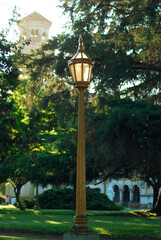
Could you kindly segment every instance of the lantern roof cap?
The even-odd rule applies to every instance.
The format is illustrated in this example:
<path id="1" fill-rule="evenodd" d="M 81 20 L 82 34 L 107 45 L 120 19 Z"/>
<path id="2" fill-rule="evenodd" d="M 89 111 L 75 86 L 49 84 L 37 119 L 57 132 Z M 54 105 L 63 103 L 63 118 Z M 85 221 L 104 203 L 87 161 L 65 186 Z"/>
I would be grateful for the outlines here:
<path id="1" fill-rule="evenodd" d="M 83 39 L 81 35 L 80 36 L 78 41 L 79 45 L 78 43 L 78 49 L 76 53 L 69 61 L 69 63 L 74 60 L 79 59 L 85 59 L 89 61 L 90 60 L 91 62 L 91 58 L 89 58 L 87 54 L 84 52 L 83 45 Z"/>

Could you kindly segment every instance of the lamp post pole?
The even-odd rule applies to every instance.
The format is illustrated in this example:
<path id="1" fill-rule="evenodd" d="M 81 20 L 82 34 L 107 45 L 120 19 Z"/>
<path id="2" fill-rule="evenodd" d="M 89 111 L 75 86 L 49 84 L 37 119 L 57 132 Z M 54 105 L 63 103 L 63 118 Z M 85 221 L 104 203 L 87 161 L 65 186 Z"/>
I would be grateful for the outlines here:
<path id="1" fill-rule="evenodd" d="M 85 122 L 84 103 L 84 88 L 80 87 L 79 89 L 78 87 L 79 92 L 79 96 L 78 115 L 78 132 L 77 151 L 77 169 L 76 174 L 77 172 L 76 179 L 76 215 L 74 219 L 77 228 L 78 227 L 86 227 L 87 222 L 86 209 L 86 170 L 85 165 L 86 167 L 85 158 Z"/>
<path id="2" fill-rule="evenodd" d="M 69 62 L 70 74 L 71 72 L 73 82 L 79 93 L 78 117 L 78 128 L 77 151 L 77 157 L 76 180 L 76 215 L 74 219 L 75 224 L 69 233 L 64 234 L 63 240 L 87 240 L 85 239 L 92 240 L 99 240 L 99 235 L 92 231 L 86 226 L 88 221 L 86 213 L 86 173 L 85 150 L 85 124 L 84 101 L 84 91 L 88 86 L 90 82 L 93 64 L 92 60 L 86 54 L 83 49 L 83 41 L 81 35 L 79 39 L 79 44 L 77 52 L 74 56 Z"/>

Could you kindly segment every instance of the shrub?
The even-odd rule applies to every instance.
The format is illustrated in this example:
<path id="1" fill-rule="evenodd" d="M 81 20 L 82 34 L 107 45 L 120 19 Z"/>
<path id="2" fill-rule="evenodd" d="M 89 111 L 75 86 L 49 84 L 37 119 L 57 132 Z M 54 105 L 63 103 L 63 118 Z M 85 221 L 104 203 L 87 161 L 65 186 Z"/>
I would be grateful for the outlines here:
<path id="1" fill-rule="evenodd" d="M 60 188 L 56 188 L 53 190 L 48 190 L 43 193 L 39 195 L 39 204 L 40 208 L 45 209 L 73 209 L 74 207 L 74 192 L 72 189 L 66 188 L 62 189 Z"/>
<path id="2" fill-rule="evenodd" d="M 24 201 L 21 201 L 22 208 L 25 209 L 26 209 L 26 205 L 25 205 Z M 17 203 L 16 201 L 13 205 L 18 208 L 20 208 L 19 205 L 18 201 Z"/>
<path id="3" fill-rule="evenodd" d="M 44 193 L 40 194 L 39 197 L 39 205 L 41 209 L 74 209 L 75 203 L 74 205 L 75 198 L 73 189 L 66 188 L 62 189 L 63 188 L 55 188 L 55 189 L 44 191 Z M 118 206 L 112 201 L 107 197 L 107 195 L 100 193 L 100 189 L 98 188 L 92 189 L 88 187 L 87 188 L 86 194 L 87 204 L 87 209 L 90 210 L 119 210 L 123 208 L 119 206 Z"/>
<path id="4" fill-rule="evenodd" d="M 0 204 L 2 205 L 6 203 L 6 199 L 5 195 L 1 194 L 0 195 Z"/>
<path id="5" fill-rule="evenodd" d="M 26 208 L 32 209 L 35 205 L 35 200 L 34 199 L 28 200 L 25 199 L 24 202 L 26 206 Z"/>
<path id="6" fill-rule="evenodd" d="M 117 205 L 112 201 L 108 198 L 106 194 L 101 193 L 99 188 L 92 189 L 88 187 L 87 186 L 86 192 L 87 208 L 89 210 L 121 210 L 122 208 L 122 207 Z"/>

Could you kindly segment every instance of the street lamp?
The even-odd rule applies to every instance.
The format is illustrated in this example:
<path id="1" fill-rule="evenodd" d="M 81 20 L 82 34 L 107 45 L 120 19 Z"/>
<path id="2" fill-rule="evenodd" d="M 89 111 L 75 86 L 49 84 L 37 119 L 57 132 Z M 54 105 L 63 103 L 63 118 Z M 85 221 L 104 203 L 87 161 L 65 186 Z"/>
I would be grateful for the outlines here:
<path id="1" fill-rule="evenodd" d="M 80 89 L 84 88 L 83 89 L 87 88 L 90 82 L 92 70 L 93 64 L 92 60 L 87 56 L 83 49 L 83 40 L 81 36 L 80 36 L 79 40 L 79 44 L 77 52 L 73 57 L 74 58 L 70 59 L 68 63 L 73 82 L 76 88 Z"/>
<path id="2" fill-rule="evenodd" d="M 92 60 L 87 56 L 83 49 L 83 41 L 81 35 L 79 39 L 79 44 L 77 52 L 72 59 L 70 59 L 68 63 L 74 86 L 78 89 L 79 93 L 78 117 L 78 128 L 77 151 L 77 157 L 76 180 L 76 215 L 74 218 L 74 222 L 75 224 L 69 233 L 64 234 L 64 240 L 72 239 L 73 240 L 83 240 L 88 239 L 97 240 L 99 239 L 99 235 L 91 231 L 87 226 L 88 219 L 86 213 L 86 184 L 85 151 L 85 125 L 84 102 L 84 91 L 88 86 L 90 82 L 93 64 Z"/>

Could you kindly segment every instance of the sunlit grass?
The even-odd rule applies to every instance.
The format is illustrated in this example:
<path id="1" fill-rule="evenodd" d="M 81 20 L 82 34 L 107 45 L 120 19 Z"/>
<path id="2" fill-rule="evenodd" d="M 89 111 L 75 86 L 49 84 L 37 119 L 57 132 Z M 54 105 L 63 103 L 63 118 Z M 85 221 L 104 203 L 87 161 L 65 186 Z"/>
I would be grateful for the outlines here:
<path id="1" fill-rule="evenodd" d="M 9 209 L 7 210 L 11 209 L 15 209 L 17 208 L 13 205 L 9 204 L 7 205 L 0 205 L 0 209 Z"/>
<path id="2" fill-rule="evenodd" d="M 111 235 L 110 231 L 109 231 L 105 229 L 100 227 L 101 228 L 94 228 L 93 230 L 99 233 L 99 234 L 103 234 L 111 236 Z"/>
<path id="3" fill-rule="evenodd" d="M 106 234 L 116 239 L 122 238 L 126 237 L 128 239 L 137 237 L 141 237 L 155 239 L 161 239 L 161 218 L 148 215 L 145 211 L 138 211 L 138 213 L 131 211 L 87 211 L 88 219 L 88 227 L 100 234 Z M 11 208 L 0 208 L 0 229 L 11 229 L 19 232 L 28 231 L 49 234 L 61 233 L 62 234 L 70 230 L 74 224 L 74 219 L 75 211 L 71 210 L 32 210 L 20 211 L 19 209 Z M 146 215 L 146 217 L 142 217 L 142 214 Z M 0 237 L 0 239 L 8 239 Z M 20 238 L 25 240 L 27 238 Z M 12 238 L 15 239 L 21 239 L 19 238 Z"/>
<path id="4" fill-rule="evenodd" d="M 53 224 L 63 224 L 61 222 L 51 221 L 46 221 L 46 223 Z"/>

